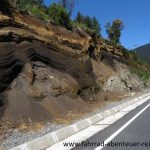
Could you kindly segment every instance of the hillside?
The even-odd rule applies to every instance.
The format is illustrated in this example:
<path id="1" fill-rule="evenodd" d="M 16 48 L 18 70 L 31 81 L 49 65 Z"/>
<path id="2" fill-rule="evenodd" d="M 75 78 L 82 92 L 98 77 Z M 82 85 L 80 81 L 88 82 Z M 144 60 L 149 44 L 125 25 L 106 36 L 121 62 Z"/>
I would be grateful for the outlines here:
<path id="1" fill-rule="evenodd" d="M 12 132 L 12 130 L 20 128 L 23 125 L 30 125 L 53 123 L 67 123 L 84 116 L 84 115 L 104 106 L 106 102 L 119 100 L 129 96 L 136 92 L 140 92 L 144 88 L 146 88 L 147 81 L 142 80 L 136 73 L 130 71 L 130 62 L 138 68 L 140 65 L 133 58 L 123 46 L 114 45 L 108 40 L 100 38 L 93 33 L 80 28 L 76 27 L 71 31 L 55 25 L 51 22 L 47 23 L 39 19 L 28 14 L 26 14 L 7 6 L 0 7 L 0 134 L 1 132 L 0 142 L 4 141 Z"/>
<path id="2" fill-rule="evenodd" d="M 134 49 L 137 53 L 137 54 L 150 63 L 150 44 L 146 44 L 146 45 L 141 46 L 135 49 Z"/>

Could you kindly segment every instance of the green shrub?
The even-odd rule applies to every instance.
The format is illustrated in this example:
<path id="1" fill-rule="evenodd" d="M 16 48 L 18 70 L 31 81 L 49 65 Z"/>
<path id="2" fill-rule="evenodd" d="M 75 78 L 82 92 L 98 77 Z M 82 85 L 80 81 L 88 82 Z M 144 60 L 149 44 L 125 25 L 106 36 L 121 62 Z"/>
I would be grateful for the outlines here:
<path id="1" fill-rule="evenodd" d="M 109 22 L 108 22 L 105 27 L 106 27 L 106 33 L 108 34 L 108 38 L 112 41 L 112 43 L 116 44 L 115 43 L 117 44 L 121 42 L 120 41 L 121 31 L 123 30 L 124 26 L 122 21 L 118 19 L 117 19 L 113 21 L 111 25 Z"/>
<path id="2" fill-rule="evenodd" d="M 136 53 L 137 52 L 132 51 L 128 51 L 128 54 L 130 58 L 129 63 L 131 73 L 132 72 L 137 74 L 142 80 L 146 82 L 149 81 L 150 81 L 150 65 L 143 59 L 139 57 Z"/>
<path id="3" fill-rule="evenodd" d="M 21 10 L 25 10 L 24 11 L 28 9 L 28 5 L 35 5 L 40 7 L 44 7 L 44 0 L 8 0 L 10 4 L 14 7 L 16 7 Z"/>
<path id="4" fill-rule="evenodd" d="M 44 20 L 45 21 L 49 19 L 48 15 L 44 12 L 43 12 L 39 6 L 35 5 L 31 6 L 28 8 L 28 9 L 31 14 L 39 18 L 40 19 Z"/>
<path id="5" fill-rule="evenodd" d="M 39 18 L 40 19 L 44 20 L 45 21 L 49 19 L 48 15 L 47 15 L 45 10 L 43 9 L 45 9 L 42 1 L 38 0 L 17 0 L 15 6 L 16 7 L 20 10 L 25 12 L 30 13 L 35 16 Z"/>
<path id="6" fill-rule="evenodd" d="M 76 27 L 78 27 L 86 31 L 92 31 L 90 32 L 94 31 L 92 30 L 85 25 L 86 24 L 75 22 L 73 22 L 73 26 Z"/>
<path id="7" fill-rule="evenodd" d="M 67 29 L 71 30 L 72 28 L 72 23 L 70 17 L 70 15 L 65 8 L 64 8 L 59 4 L 55 4 L 55 3 L 51 5 L 50 6 L 48 9 L 48 14 L 50 17 L 57 25 L 66 27 Z"/>
<path id="8" fill-rule="evenodd" d="M 16 7 L 20 10 L 27 12 L 28 12 L 29 8 L 32 4 L 30 0 L 17 0 L 15 6 Z"/>

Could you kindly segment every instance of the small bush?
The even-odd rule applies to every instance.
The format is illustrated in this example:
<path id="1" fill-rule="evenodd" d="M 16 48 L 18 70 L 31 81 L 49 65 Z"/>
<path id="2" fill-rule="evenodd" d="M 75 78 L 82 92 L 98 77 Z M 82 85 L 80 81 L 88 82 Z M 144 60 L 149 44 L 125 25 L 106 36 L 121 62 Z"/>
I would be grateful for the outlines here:
<path id="1" fill-rule="evenodd" d="M 16 7 L 20 10 L 24 12 L 29 13 L 39 18 L 40 19 L 44 20 L 45 21 L 49 19 L 48 15 L 47 15 L 45 10 L 43 9 L 47 9 L 41 4 L 43 3 L 38 3 L 38 1 L 30 0 L 17 0 L 15 6 Z"/>
<path id="2" fill-rule="evenodd" d="M 29 12 L 30 10 L 31 14 L 39 18 L 39 19 L 43 19 L 41 20 L 47 21 L 49 18 L 47 14 L 41 10 L 41 8 L 35 5 L 29 7 Z"/>
<path id="3" fill-rule="evenodd" d="M 139 57 L 136 53 L 137 52 L 131 51 L 128 52 L 130 58 L 129 62 L 130 70 L 131 72 L 135 73 L 144 81 L 146 81 L 144 82 L 150 81 L 150 67 L 148 63 L 143 59 Z"/>
<path id="4" fill-rule="evenodd" d="M 115 20 L 111 23 L 113 24 L 107 23 L 105 27 L 106 27 L 106 33 L 108 34 L 108 38 L 112 41 L 112 43 L 116 44 L 115 43 L 117 44 L 121 42 L 120 41 L 121 31 L 123 30 L 124 26 L 122 21 L 118 19 Z"/>
<path id="5" fill-rule="evenodd" d="M 50 6 L 48 9 L 48 14 L 50 17 L 57 25 L 66 27 L 67 29 L 71 30 L 72 28 L 72 23 L 70 17 L 70 15 L 65 8 L 64 8 L 59 4 L 55 4 L 55 3 L 51 5 Z"/>
<path id="6" fill-rule="evenodd" d="M 76 27 L 78 27 L 88 32 L 93 32 L 93 30 L 92 30 L 85 25 L 86 24 L 75 22 L 73 22 L 73 26 Z"/>

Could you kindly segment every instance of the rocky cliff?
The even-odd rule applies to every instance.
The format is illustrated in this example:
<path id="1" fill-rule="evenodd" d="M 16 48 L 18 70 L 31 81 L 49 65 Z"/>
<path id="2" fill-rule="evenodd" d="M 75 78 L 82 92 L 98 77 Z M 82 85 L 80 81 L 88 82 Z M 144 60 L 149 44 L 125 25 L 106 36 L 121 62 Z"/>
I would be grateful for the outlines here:
<path id="1" fill-rule="evenodd" d="M 98 108 L 103 101 L 122 99 L 123 96 L 128 95 L 132 92 L 137 91 L 144 87 L 144 83 L 137 76 L 130 73 L 127 63 L 128 57 L 124 52 L 124 48 L 120 46 L 114 46 L 109 41 L 96 37 L 93 33 L 89 33 L 79 28 L 74 28 L 72 32 L 67 29 L 55 26 L 50 23 L 45 23 L 38 19 L 12 9 L 13 8 L 5 9 L 2 6 L 0 14 L 0 90 L 1 94 L 0 98 L 1 104 L 0 111 L 1 123 L 6 121 L 22 123 L 27 122 L 45 122 L 50 121 L 58 117 L 64 117 L 69 113 L 81 114 L 92 110 L 95 108 L 95 104 Z"/>

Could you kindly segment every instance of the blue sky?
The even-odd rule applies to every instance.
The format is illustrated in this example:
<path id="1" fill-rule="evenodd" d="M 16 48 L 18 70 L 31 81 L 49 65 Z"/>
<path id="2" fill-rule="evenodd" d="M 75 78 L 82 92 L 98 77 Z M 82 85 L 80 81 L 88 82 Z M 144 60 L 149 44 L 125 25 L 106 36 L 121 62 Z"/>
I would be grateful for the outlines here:
<path id="1" fill-rule="evenodd" d="M 122 31 L 121 42 L 126 48 L 134 48 L 138 46 L 150 43 L 150 0 L 75 0 L 76 2 L 75 8 L 73 14 L 73 18 L 75 17 L 77 12 L 80 11 L 83 15 L 96 16 L 96 17 L 101 25 L 102 31 L 102 35 L 103 37 L 107 37 L 105 30 L 105 25 L 107 22 L 111 22 L 115 19 L 120 19 L 124 22 L 124 26 L 125 26 L 124 30 Z M 45 4 L 48 5 L 53 2 L 58 0 L 45 0 Z"/>

